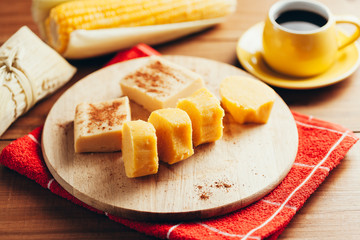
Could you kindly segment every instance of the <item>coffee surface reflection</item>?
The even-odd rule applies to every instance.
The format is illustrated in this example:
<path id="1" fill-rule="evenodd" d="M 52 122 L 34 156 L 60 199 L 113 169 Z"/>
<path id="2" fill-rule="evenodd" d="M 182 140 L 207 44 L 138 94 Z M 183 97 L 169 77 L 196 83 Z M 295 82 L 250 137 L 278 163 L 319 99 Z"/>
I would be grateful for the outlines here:
<path id="1" fill-rule="evenodd" d="M 311 31 L 319 29 L 327 23 L 327 19 L 319 14 L 310 11 L 300 10 L 292 10 L 290 11 L 286 11 L 282 13 L 277 17 L 275 21 L 281 26 L 290 30 L 301 31 Z"/>

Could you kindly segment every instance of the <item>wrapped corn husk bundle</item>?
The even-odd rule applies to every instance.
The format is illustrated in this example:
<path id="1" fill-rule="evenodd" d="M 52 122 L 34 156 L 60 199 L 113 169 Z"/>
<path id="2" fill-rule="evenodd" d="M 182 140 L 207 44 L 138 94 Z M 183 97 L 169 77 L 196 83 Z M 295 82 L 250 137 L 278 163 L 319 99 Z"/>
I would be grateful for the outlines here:
<path id="1" fill-rule="evenodd" d="M 227 16 L 235 11 L 237 0 L 120 0 L 81 0 L 77 1 L 61 0 L 33 0 L 32 8 L 33 18 L 37 23 L 44 38 L 49 44 L 66 58 L 77 59 L 86 58 L 108 53 L 132 46 L 139 43 L 145 43 L 151 45 L 163 43 L 204 29 L 224 21 Z"/>
<path id="2" fill-rule="evenodd" d="M 0 47 L 0 136 L 4 133 L 7 128 L 20 116 L 25 113 L 38 101 L 56 90 L 70 79 L 77 70 L 72 66 L 60 55 L 46 44 L 27 27 L 25 26 L 21 28 Z"/>

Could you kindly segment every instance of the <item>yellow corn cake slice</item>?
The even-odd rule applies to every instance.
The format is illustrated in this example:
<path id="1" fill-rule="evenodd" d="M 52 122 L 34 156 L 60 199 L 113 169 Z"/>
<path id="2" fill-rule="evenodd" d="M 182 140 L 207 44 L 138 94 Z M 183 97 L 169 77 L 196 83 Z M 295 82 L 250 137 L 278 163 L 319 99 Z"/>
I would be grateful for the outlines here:
<path id="1" fill-rule="evenodd" d="M 131 116 L 129 103 L 129 99 L 125 97 L 114 99 L 114 100 L 91 103 L 81 103 L 76 106 L 74 124 L 74 145 L 76 153 L 87 152 L 109 152 L 121 150 L 122 142 L 122 131 L 123 123 L 131 120 Z"/>
<path id="2" fill-rule="evenodd" d="M 134 121 L 130 121 L 123 124 L 123 135 L 122 140 L 123 142 L 122 155 L 124 163 L 126 176 L 130 178 L 139 177 L 154 174 L 158 172 L 158 161 L 157 142 L 157 138 L 155 129 L 152 124 L 141 120 Z"/>
<path id="3" fill-rule="evenodd" d="M 268 121 L 276 96 L 275 91 L 260 81 L 249 77 L 241 76 L 231 76 L 226 78 L 221 82 L 220 89 L 221 103 L 222 101 L 223 106 L 233 117 L 239 124 L 248 123 L 265 123 Z"/>
<path id="4" fill-rule="evenodd" d="M 160 160 L 172 164 L 181 161 L 189 157 L 194 154 L 193 146 L 192 141 L 192 128 L 191 121 L 187 113 L 181 109 L 173 108 L 167 108 L 165 109 L 160 109 L 152 112 L 148 120 L 155 127 L 158 140 L 158 152 Z"/>
<path id="5" fill-rule="evenodd" d="M 141 105 L 151 112 L 158 109 L 176 107 L 176 104 L 179 98 L 187 97 L 197 90 L 203 87 L 204 85 L 202 77 L 186 68 L 176 64 L 157 56 L 151 56 L 145 64 L 121 79 L 120 84 L 123 93 L 135 102 Z"/>
<path id="6" fill-rule="evenodd" d="M 223 124 L 222 120 L 224 116 L 224 111 L 220 105 L 220 101 L 210 91 L 203 87 L 194 93 L 189 97 L 179 100 L 177 106 L 178 108 L 183 110 L 188 113 L 192 123 L 193 135 L 193 140 L 194 146 L 209 142 L 213 142 L 221 138 L 223 133 Z"/>

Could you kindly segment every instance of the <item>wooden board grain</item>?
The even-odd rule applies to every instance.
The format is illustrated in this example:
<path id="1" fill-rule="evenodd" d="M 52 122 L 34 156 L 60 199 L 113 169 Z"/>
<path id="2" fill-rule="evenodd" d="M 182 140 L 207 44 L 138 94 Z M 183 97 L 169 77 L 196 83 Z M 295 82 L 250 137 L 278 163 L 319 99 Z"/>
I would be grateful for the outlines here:
<path id="1" fill-rule="evenodd" d="M 132 179 L 126 178 L 121 152 L 74 154 L 73 125 L 75 106 L 81 102 L 106 100 L 122 96 L 119 84 L 120 78 L 144 62 L 145 57 L 116 64 L 97 71 L 81 80 L 63 94 L 54 105 L 47 118 L 43 129 L 42 148 L 46 164 L 54 177 L 69 193 L 93 207 L 118 216 L 140 220 L 185 220 L 206 218 L 225 214 L 243 207 L 259 199 L 277 186 L 290 170 L 297 153 L 298 137 L 296 125 L 292 115 L 286 104 L 277 96 L 268 124 L 252 124 L 242 125 L 236 124 L 227 112 L 224 121 L 224 136 L 216 142 L 198 146 L 193 156 L 186 160 L 173 165 L 160 163 L 159 172 L 155 175 Z M 220 80 L 230 75 L 249 75 L 242 70 L 226 64 L 201 58 L 178 56 L 163 56 L 167 59 L 184 66 L 202 75 L 209 90 L 218 96 Z M 146 120 L 149 113 L 137 104 L 131 103 L 132 118 Z"/>

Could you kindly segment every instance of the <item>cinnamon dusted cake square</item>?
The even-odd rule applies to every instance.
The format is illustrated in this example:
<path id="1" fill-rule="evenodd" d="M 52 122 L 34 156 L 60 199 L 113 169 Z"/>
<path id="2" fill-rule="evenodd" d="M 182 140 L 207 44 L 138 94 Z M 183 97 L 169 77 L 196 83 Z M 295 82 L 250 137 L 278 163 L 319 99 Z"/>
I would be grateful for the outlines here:
<path id="1" fill-rule="evenodd" d="M 204 83 L 202 77 L 198 74 L 184 67 L 157 56 L 151 56 L 146 63 L 121 79 L 120 84 L 123 94 L 127 96 L 135 102 L 141 105 L 148 110 L 151 111 L 164 108 L 175 107 L 179 98 L 187 97 L 200 88 L 204 87 Z"/>
<path id="2" fill-rule="evenodd" d="M 81 103 L 77 105 L 75 113 L 74 126 L 74 142 L 75 152 L 79 153 L 82 152 L 109 152 L 122 150 L 122 131 L 123 123 L 131 120 L 131 115 L 129 103 L 129 100 L 126 96 L 112 100 L 93 103 Z"/>

